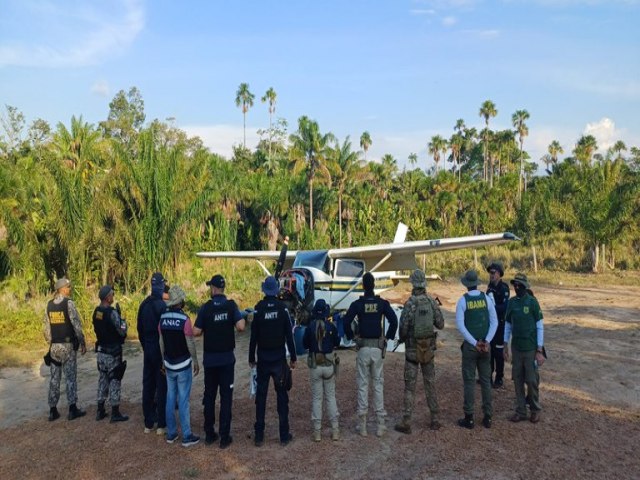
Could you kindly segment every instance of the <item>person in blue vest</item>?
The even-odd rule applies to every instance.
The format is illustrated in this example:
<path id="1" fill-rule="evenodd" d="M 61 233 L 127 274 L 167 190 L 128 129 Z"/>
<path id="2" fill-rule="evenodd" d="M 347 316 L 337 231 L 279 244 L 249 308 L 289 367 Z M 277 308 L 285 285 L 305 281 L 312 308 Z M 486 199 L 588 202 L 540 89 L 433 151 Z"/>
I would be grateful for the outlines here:
<path id="1" fill-rule="evenodd" d="M 463 408 L 465 417 L 457 421 L 459 426 L 470 429 L 474 428 L 475 378 L 477 369 L 481 386 L 483 418 L 482 422 L 485 428 L 491 428 L 493 414 L 490 357 L 490 343 L 496 333 L 498 321 L 493 300 L 487 295 L 478 290 L 479 281 L 477 272 L 469 269 L 461 279 L 461 283 L 467 288 L 467 292 L 458 301 L 456 305 L 456 324 L 464 339 L 461 346 L 462 358 L 462 373 L 464 389 L 464 401 Z"/>
<path id="2" fill-rule="evenodd" d="M 166 436 L 167 443 L 174 443 L 178 437 L 175 413 L 175 406 L 177 401 L 180 424 L 182 432 L 182 446 L 187 447 L 199 443 L 200 437 L 192 434 L 190 420 L 190 397 L 193 375 L 199 374 L 199 367 L 191 322 L 187 314 L 183 311 L 186 295 L 182 288 L 176 285 L 172 285 L 169 291 L 169 298 L 166 302 L 167 310 L 160 316 L 159 329 L 160 334 L 159 343 L 167 381 L 166 418 L 167 431 Z"/>
<path id="3" fill-rule="evenodd" d="M 161 272 L 155 272 L 151 278 L 151 294 L 144 299 L 139 308 L 137 318 L 137 330 L 139 340 L 143 349 L 143 379 L 142 402 L 144 421 L 144 433 L 150 433 L 157 421 L 157 427 L 156 434 L 165 436 L 166 430 L 165 409 L 166 403 L 166 378 L 162 370 L 162 356 L 160 351 L 158 326 L 161 314 L 167 309 L 164 300 L 166 281 Z"/>
<path id="4" fill-rule="evenodd" d="M 288 391 L 291 387 L 291 369 L 295 368 L 297 359 L 292 331 L 291 317 L 286 307 L 277 297 L 279 290 L 278 281 L 272 276 L 267 276 L 261 287 L 265 297 L 256 305 L 252 324 L 249 351 L 249 363 L 252 368 L 256 365 L 256 350 L 257 357 L 256 421 L 254 425 L 254 442 L 257 447 L 261 447 L 264 443 L 265 418 L 267 394 L 270 379 L 273 378 L 277 399 L 277 410 L 279 418 L 279 434 L 281 446 L 286 446 L 294 439 L 290 431 L 289 420 L 289 400 Z M 290 355 L 290 362 L 287 366 L 286 358 L 285 343 Z"/>
<path id="5" fill-rule="evenodd" d="M 511 281 L 517 296 L 510 298 L 505 318 L 505 327 L 504 342 L 507 346 L 511 339 L 512 373 L 516 396 L 516 410 L 510 420 L 514 422 L 519 422 L 527 419 L 526 404 L 528 400 L 531 412 L 529 419 L 532 423 L 537 423 L 540 419 L 541 406 L 539 400 L 539 374 L 538 369 L 545 361 L 543 315 L 538 301 L 531 293 L 527 276 L 523 273 L 517 273 Z M 509 361 L 509 351 L 505 348 L 505 360 Z M 529 395 L 525 396 L 525 384 Z"/>
<path id="6" fill-rule="evenodd" d="M 66 381 L 66 394 L 69 407 L 68 420 L 72 420 L 84 416 L 87 412 L 77 407 L 77 349 L 83 356 L 86 352 L 86 346 L 80 317 L 74 302 L 70 299 L 71 283 L 66 277 L 57 280 L 54 287 L 55 293 L 54 298 L 48 302 L 43 321 L 45 338 L 49 346 L 49 352 L 44 360 L 49 362 L 51 375 L 49 386 L 48 401 L 50 409 L 48 420 L 53 422 L 60 417 L 57 407 L 60 395 L 60 385 L 63 370 Z"/>
<path id="7" fill-rule="evenodd" d="M 126 421 L 130 418 L 119 411 L 121 388 L 121 381 L 127 364 L 122 360 L 122 345 L 127 334 L 127 323 L 120 317 L 119 310 L 113 307 L 115 293 L 111 285 L 105 285 L 99 291 L 100 305 L 94 309 L 92 320 L 96 337 L 96 350 L 97 364 L 99 375 L 97 397 L 97 407 L 96 420 L 100 421 L 106 417 L 105 404 L 107 394 L 112 408 L 110 423 Z"/>
<path id="8" fill-rule="evenodd" d="M 504 269 L 502 263 L 498 262 L 493 262 L 486 267 L 489 274 L 489 283 L 487 287 L 486 293 L 493 296 L 498 322 L 498 327 L 495 335 L 490 343 L 491 349 L 491 362 L 492 384 L 494 388 L 499 388 L 503 386 L 504 370 L 504 343 L 505 315 L 510 294 L 509 285 L 502 280 L 504 273 Z M 493 376 L 495 371 L 495 379 Z"/>
<path id="9" fill-rule="evenodd" d="M 369 383 L 373 383 L 373 400 L 377 421 L 377 429 L 376 434 L 379 438 L 384 435 L 386 428 L 385 420 L 387 414 L 384 407 L 384 374 L 383 367 L 387 341 L 394 338 L 398 325 L 398 319 L 389 302 L 375 295 L 375 280 L 371 272 L 366 272 L 361 279 L 365 294 L 351 304 L 344 318 L 345 335 L 350 340 L 355 338 L 358 349 L 356 364 L 357 370 L 358 402 L 357 412 L 359 419 L 358 428 L 361 436 L 367 436 L 367 423 Z M 357 334 L 353 332 L 352 322 L 357 318 Z M 384 321 L 385 317 L 389 324 L 387 331 L 384 331 Z"/>
<path id="10" fill-rule="evenodd" d="M 218 390 L 220 391 L 220 409 L 219 416 L 220 448 L 225 449 L 233 442 L 230 433 L 231 426 L 235 360 L 234 352 L 235 346 L 235 331 L 242 332 L 245 328 L 245 322 L 235 302 L 224 295 L 226 284 L 224 277 L 218 274 L 214 276 L 205 284 L 210 287 L 211 298 L 199 310 L 193 331 L 196 337 L 204 333 L 203 352 L 204 380 L 204 417 L 205 443 L 209 445 L 216 441 L 218 436 L 215 431 L 215 403 Z"/>
<path id="11" fill-rule="evenodd" d="M 308 362 L 312 395 L 312 407 L 311 416 L 313 431 L 313 440 L 317 442 L 321 441 L 322 407 L 324 397 L 327 408 L 327 414 L 330 420 L 332 428 L 332 441 L 340 440 L 339 421 L 339 415 L 335 394 L 337 358 L 332 355 L 335 348 L 339 345 L 340 341 L 337 330 L 334 324 L 328 320 L 330 308 L 323 299 L 318 299 L 313 307 L 311 321 L 303 336 L 303 347 L 308 351 Z"/>

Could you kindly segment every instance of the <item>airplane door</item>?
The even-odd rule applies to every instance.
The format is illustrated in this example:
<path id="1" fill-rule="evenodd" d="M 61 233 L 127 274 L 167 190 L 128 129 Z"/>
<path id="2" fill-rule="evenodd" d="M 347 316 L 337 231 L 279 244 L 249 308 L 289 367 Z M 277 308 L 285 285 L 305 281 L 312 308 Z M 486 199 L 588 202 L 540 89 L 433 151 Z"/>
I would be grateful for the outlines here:
<path id="1" fill-rule="evenodd" d="M 362 294 L 362 287 L 359 286 L 345 297 L 345 295 L 353 285 L 355 281 L 362 277 L 365 271 L 365 264 L 363 260 L 353 259 L 336 259 L 335 261 L 331 291 L 331 305 L 338 301 L 334 308 L 338 310 L 344 310 L 348 309 L 349 305 Z"/>

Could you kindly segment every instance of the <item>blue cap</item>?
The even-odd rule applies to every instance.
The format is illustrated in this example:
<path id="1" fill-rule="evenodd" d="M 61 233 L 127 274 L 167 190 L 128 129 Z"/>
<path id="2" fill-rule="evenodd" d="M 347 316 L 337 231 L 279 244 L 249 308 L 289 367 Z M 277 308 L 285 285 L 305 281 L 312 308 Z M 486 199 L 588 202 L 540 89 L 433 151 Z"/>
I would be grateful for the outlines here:
<path id="1" fill-rule="evenodd" d="M 330 311 L 330 306 L 326 303 L 324 299 L 318 299 L 315 304 L 312 310 L 313 317 L 324 318 L 328 318 Z"/>
<path id="2" fill-rule="evenodd" d="M 276 296 L 280 290 L 278 281 L 272 276 L 268 276 L 262 284 L 262 290 L 266 295 L 271 296 Z"/>

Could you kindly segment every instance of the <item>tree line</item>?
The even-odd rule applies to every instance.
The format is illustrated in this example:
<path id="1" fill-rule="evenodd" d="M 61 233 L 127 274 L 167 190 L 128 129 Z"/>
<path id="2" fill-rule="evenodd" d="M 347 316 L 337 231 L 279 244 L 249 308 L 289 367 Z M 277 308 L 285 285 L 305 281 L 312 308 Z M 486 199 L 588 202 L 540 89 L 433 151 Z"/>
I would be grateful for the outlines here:
<path id="1" fill-rule="evenodd" d="M 244 144 L 234 146 L 231 159 L 207 150 L 198 137 L 190 137 L 169 119 L 146 122 L 144 102 L 138 88 L 118 92 L 109 105 L 109 117 L 95 126 L 74 115 L 67 126 L 61 122 L 54 127 L 38 118 L 27 127 L 23 113 L 8 105 L 0 118 L 0 279 L 23 280 L 32 295 L 47 291 L 55 278 L 65 274 L 86 283 L 116 283 L 128 291 L 140 288 L 153 270 L 171 270 L 198 250 L 274 249 L 286 233 L 297 248 L 322 248 L 388 242 L 400 220 L 409 226 L 412 239 L 468 235 L 510 230 L 532 244 L 562 233 L 578 240 L 593 270 L 602 269 L 603 261 L 615 268 L 615 251 L 623 245 L 631 253 L 622 267 L 637 268 L 640 248 L 640 149 L 619 143 L 601 155 L 594 136 L 581 136 L 566 153 L 558 141 L 552 141 L 544 158 L 546 175 L 534 175 L 537 165 L 524 150 L 529 113 L 521 109 L 512 115 L 513 130 L 491 131 L 490 120 L 497 115 L 497 106 L 487 99 L 478 111 L 486 126 L 479 132 L 459 119 L 450 138 L 437 135 L 425 141 L 436 166 L 428 169 L 419 168 L 417 153 L 408 155 L 409 168 L 401 168 L 391 152 L 376 161 L 367 160 L 367 151 L 376 139 L 364 131 L 355 146 L 350 138 L 339 139 L 308 116 L 301 116 L 292 132 L 284 119 L 276 118 L 277 93 L 271 87 L 260 100 L 268 106 L 268 127 L 259 130 L 260 141 L 253 151 Z M 235 101 L 245 118 L 255 98 L 245 83 L 238 88 Z"/>

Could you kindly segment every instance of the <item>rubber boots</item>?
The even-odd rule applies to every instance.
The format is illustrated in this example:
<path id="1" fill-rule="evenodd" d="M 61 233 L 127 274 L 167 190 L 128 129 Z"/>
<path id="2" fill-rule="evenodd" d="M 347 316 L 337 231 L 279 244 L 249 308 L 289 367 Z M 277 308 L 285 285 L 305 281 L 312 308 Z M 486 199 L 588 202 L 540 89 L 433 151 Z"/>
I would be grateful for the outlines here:
<path id="1" fill-rule="evenodd" d="M 412 430 L 411 429 L 410 421 L 409 417 L 403 416 L 402 420 L 395 425 L 394 429 L 399 432 L 402 433 L 406 434 L 410 434 Z"/>
<path id="2" fill-rule="evenodd" d="M 96 414 L 96 421 L 99 421 L 103 419 L 107 416 L 104 405 L 105 401 L 100 401 L 102 402 L 98 402 L 98 406 Z"/>
<path id="3" fill-rule="evenodd" d="M 111 415 L 110 422 L 111 423 L 126 421 L 130 418 L 126 415 L 122 415 L 119 410 L 119 406 L 112 406 L 112 411 Z"/>

